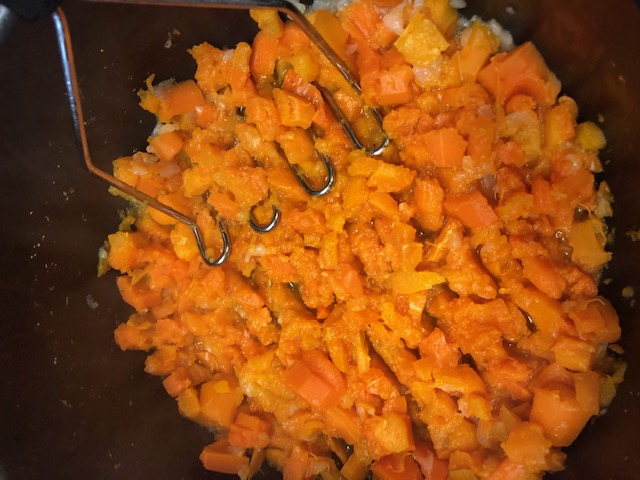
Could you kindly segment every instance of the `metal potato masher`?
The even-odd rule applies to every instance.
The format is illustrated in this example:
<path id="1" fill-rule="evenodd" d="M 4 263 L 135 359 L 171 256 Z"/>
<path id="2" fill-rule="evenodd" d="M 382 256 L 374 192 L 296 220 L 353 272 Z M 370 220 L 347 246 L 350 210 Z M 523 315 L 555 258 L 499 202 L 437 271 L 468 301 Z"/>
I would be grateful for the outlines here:
<path id="1" fill-rule="evenodd" d="M 208 266 L 219 266 L 228 259 L 231 249 L 231 240 L 222 220 L 216 219 L 223 243 L 221 251 L 216 258 L 212 258 L 205 243 L 200 228 L 194 220 L 159 200 L 127 184 L 96 166 L 91 159 L 88 142 L 69 26 L 59 0 L 0 0 L 0 42 L 5 38 L 17 16 L 29 21 L 51 14 L 55 25 L 56 37 L 61 55 L 66 87 L 71 114 L 76 144 L 84 166 L 89 172 L 130 197 L 188 226 L 193 233 L 202 259 Z M 90 2 L 144 5 L 239 9 L 272 9 L 284 14 L 300 28 L 339 72 L 358 95 L 362 93 L 358 81 L 347 65 L 330 46 L 300 10 L 287 0 L 85 0 Z M 381 132 L 381 141 L 377 145 L 367 146 L 360 140 L 353 127 L 328 90 L 314 82 L 325 102 L 343 129 L 355 149 L 363 150 L 370 155 L 379 155 L 387 146 L 390 140 L 382 128 L 382 117 L 376 108 L 371 108 L 370 112 Z M 325 185 L 318 189 L 313 189 L 292 165 L 292 169 L 303 189 L 311 196 L 322 196 L 329 192 L 335 180 L 335 172 L 329 158 L 318 152 L 327 172 Z M 266 225 L 258 224 L 250 214 L 249 222 L 252 228 L 259 233 L 269 232 L 276 226 L 281 212 L 273 205 L 273 219 Z"/>

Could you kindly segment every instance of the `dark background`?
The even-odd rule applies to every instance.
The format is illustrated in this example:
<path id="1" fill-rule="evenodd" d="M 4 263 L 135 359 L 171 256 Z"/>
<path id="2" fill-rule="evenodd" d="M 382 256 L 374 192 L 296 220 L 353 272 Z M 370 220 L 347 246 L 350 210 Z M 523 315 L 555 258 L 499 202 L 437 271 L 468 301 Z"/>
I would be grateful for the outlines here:
<path id="1" fill-rule="evenodd" d="M 83 171 L 74 145 L 59 56 L 51 18 L 31 24 L 19 22 L 0 49 L 0 341 L 0 480 L 31 479 L 193 479 L 216 478 L 202 469 L 197 454 L 213 438 L 209 432 L 180 417 L 173 400 L 164 391 L 159 379 L 143 373 L 144 353 L 120 351 L 114 344 L 112 330 L 130 314 L 118 295 L 113 274 L 96 278 L 97 252 L 107 234 L 115 230 L 124 202 L 107 194 L 106 186 Z M 577 98 L 583 119 L 597 120 L 600 114 L 609 144 L 603 156 L 616 200 L 614 259 L 605 276 L 614 280 L 603 289 L 621 314 L 624 346 L 629 364 L 627 378 L 609 411 L 588 428 L 569 450 L 568 469 L 552 479 L 640 479 L 637 449 L 640 444 L 640 337 L 637 305 L 621 297 L 622 288 L 631 284 L 639 295 L 640 246 L 624 233 L 640 226 L 639 166 L 640 152 L 640 73 L 636 53 L 640 43 L 640 12 L 631 0 L 600 2 L 585 0 L 468 1 L 467 13 L 480 12 L 487 18 L 495 17 L 511 28 L 518 40 L 533 38 L 571 95 Z M 103 5 L 66 1 L 64 5 L 72 31 L 93 159 L 106 170 L 111 159 L 142 147 L 154 121 L 137 107 L 136 92 L 149 74 L 156 73 L 159 80 L 178 74 L 180 80 L 193 74 L 194 64 L 185 49 L 206 39 L 217 46 L 229 46 L 252 37 L 254 29 L 245 12 Z M 171 35 L 173 47 L 164 48 Z"/>

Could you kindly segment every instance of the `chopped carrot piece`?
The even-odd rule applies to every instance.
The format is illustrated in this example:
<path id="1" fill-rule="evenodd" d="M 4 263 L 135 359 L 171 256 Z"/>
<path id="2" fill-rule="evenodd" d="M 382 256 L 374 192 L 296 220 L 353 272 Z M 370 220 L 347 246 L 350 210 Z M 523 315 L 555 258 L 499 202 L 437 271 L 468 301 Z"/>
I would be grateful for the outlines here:
<path id="1" fill-rule="evenodd" d="M 172 160 L 175 156 L 182 148 L 184 143 L 179 134 L 174 131 L 168 131 L 150 139 L 149 144 L 153 148 L 154 152 L 161 160 L 168 161 Z"/>
<path id="2" fill-rule="evenodd" d="M 329 44 L 338 55 L 344 58 L 349 35 L 344 29 L 340 21 L 336 16 L 336 15 L 328 10 L 321 9 L 310 15 L 310 21 L 322 36 L 326 39 Z"/>
<path id="3" fill-rule="evenodd" d="M 278 89 L 274 89 L 273 94 L 281 121 L 284 126 L 293 127 L 299 127 L 307 130 L 311 125 L 315 114 L 315 109 L 312 103 L 294 94 Z"/>
<path id="4" fill-rule="evenodd" d="M 445 195 L 443 202 L 444 211 L 448 214 L 459 219 L 464 225 L 472 229 L 491 225 L 498 222 L 499 218 L 490 205 L 487 199 L 478 190 L 471 193 L 455 195 Z"/>
<path id="5" fill-rule="evenodd" d="M 190 200 L 184 196 L 181 192 L 177 192 L 159 196 L 158 200 L 162 203 L 185 215 L 190 214 Z M 177 224 L 178 220 L 158 210 L 150 209 L 149 212 L 150 217 L 156 222 L 162 225 L 172 225 Z"/>
<path id="6" fill-rule="evenodd" d="M 483 68 L 489 59 L 490 55 L 496 52 L 499 46 L 497 37 L 487 26 L 480 22 L 473 22 L 470 28 L 469 35 L 465 44 L 459 52 L 459 56 L 458 63 L 461 75 L 466 80 L 474 80 L 479 71 Z"/>
<path id="7" fill-rule="evenodd" d="M 333 406 L 324 411 L 324 417 L 330 429 L 345 440 L 348 444 L 355 444 L 359 442 L 362 436 L 357 416 L 354 412 L 342 409 L 338 406 Z"/>
<path id="8" fill-rule="evenodd" d="M 123 272 L 142 265 L 138 259 L 138 251 L 143 245 L 142 237 L 139 234 L 127 232 L 117 232 L 108 236 L 109 248 L 108 257 L 108 261 L 111 267 Z"/>
<path id="9" fill-rule="evenodd" d="M 408 65 L 402 65 L 398 66 L 394 66 L 389 69 L 382 72 L 379 77 L 379 91 L 377 95 L 377 99 L 380 105 L 387 106 L 405 103 L 410 100 L 413 94 L 411 86 L 413 79 L 413 73 L 411 69 Z"/>
<path id="10" fill-rule="evenodd" d="M 152 339 L 149 330 L 133 325 L 129 322 L 118 325 L 114 333 L 115 341 L 122 350 L 147 350 L 151 348 L 152 344 Z"/>
<path id="11" fill-rule="evenodd" d="M 285 464 L 283 471 L 283 478 L 292 479 L 305 479 L 309 476 L 307 472 L 311 463 L 309 452 L 296 445 L 293 449 Z"/>
<path id="12" fill-rule="evenodd" d="M 538 425 L 528 422 L 524 422 L 515 426 L 511 431 L 507 439 L 503 444 L 503 448 L 508 458 L 516 463 L 523 465 L 529 470 L 534 471 L 541 471 L 547 469 L 547 457 L 551 446 L 551 442 L 545 438 L 543 429 Z"/>
<path id="13" fill-rule="evenodd" d="M 331 386 L 324 381 L 310 370 L 307 365 L 300 361 L 293 364 L 285 373 L 283 379 L 286 385 L 310 403 L 318 408 L 323 408 L 337 403 L 339 399 L 332 391 Z"/>
<path id="14" fill-rule="evenodd" d="M 198 418 L 201 412 L 200 404 L 197 391 L 192 387 L 188 387 L 178 395 L 177 399 L 179 412 L 185 417 L 194 420 Z"/>
<path id="15" fill-rule="evenodd" d="M 395 454 L 386 456 L 375 462 L 371 467 L 371 471 L 381 480 L 421 480 L 424 478 L 419 466 L 409 454 Z"/>
<path id="16" fill-rule="evenodd" d="M 239 412 L 234 422 L 230 427 L 228 437 L 230 445 L 239 448 L 253 449 L 254 448 L 264 448 L 268 446 L 269 442 L 269 436 L 270 424 L 266 421 L 259 418 L 259 417 L 242 412 Z"/>
<path id="17" fill-rule="evenodd" d="M 205 100 L 202 92 L 196 83 L 192 80 L 187 80 L 171 87 L 167 92 L 165 97 L 161 99 L 161 106 L 158 112 L 158 117 L 160 121 L 166 123 L 176 116 L 191 112 L 195 112 L 196 108 L 205 104 Z"/>
<path id="18" fill-rule="evenodd" d="M 504 104 L 515 94 L 524 93 L 532 96 L 540 105 L 549 106 L 555 102 L 560 89 L 560 83 L 554 74 L 549 71 L 541 55 L 530 41 L 507 53 L 500 53 L 491 58 L 490 63 L 478 73 L 478 81 L 490 91 L 497 101 Z"/>
<path id="19" fill-rule="evenodd" d="M 455 128 L 443 128 L 443 129 L 433 130 L 424 134 L 422 140 L 427 153 L 430 155 L 430 160 L 436 167 L 460 167 L 467 147 L 467 143 L 458 132 Z"/>
<path id="20" fill-rule="evenodd" d="M 278 50 L 279 40 L 259 31 L 254 40 L 252 46 L 252 52 L 250 64 L 251 74 L 256 81 L 261 81 L 264 79 L 273 77 L 279 51 Z"/>
<path id="21" fill-rule="evenodd" d="M 369 451 L 374 459 L 379 459 L 385 456 L 400 453 L 412 451 L 415 447 L 409 416 L 392 412 L 382 416 L 373 416 L 367 419 L 365 423 L 365 432 L 369 447 Z"/>
<path id="22" fill-rule="evenodd" d="M 577 402 L 573 388 L 560 384 L 556 384 L 545 388 L 534 389 L 533 403 L 531 408 L 530 421 L 539 425 L 543 428 L 546 437 L 556 446 L 568 446 L 575 440 L 592 415 L 591 411 L 587 411 Z"/>
<path id="23" fill-rule="evenodd" d="M 597 272 L 610 258 L 612 255 L 604 250 L 605 239 L 601 227 L 588 220 L 587 221 L 573 224 L 570 228 L 568 234 L 569 242 L 572 248 L 572 259 L 577 263 L 590 272 Z"/>
<path id="24" fill-rule="evenodd" d="M 342 374 L 336 366 L 320 352 L 316 350 L 305 352 L 302 359 L 295 362 L 284 374 L 283 378 L 286 385 L 316 408 L 323 409 L 337 405 L 345 389 L 344 381 Z"/>
<path id="25" fill-rule="evenodd" d="M 402 166 L 387 164 L 389 163 L 379 162 L 374 170 L 368 180 L 367 185 L 371 187 L 387 193 L 394 193 L 403 191 L 408 189 L 412 184 L 416 174 L 415 172 Z"/>
<path id="26" fill-rule="evenodd" d="M 251 18 L 258 23 L 259 28 L 267 37 L 277 39 L 283 34 L 284 28 L 284 24 L 277 11 L 269 9 L 251 9 L 250 14 Z"/>
<path id="27" fill-rule="evenodd" d="M 422 442 L 416 443 L 416 449 L 412 454 L 414 459 L 419 465 L 424 478 L 432 480 L 446 480 L 449 472 L 447 460 L 438 458 L 432 446 Z"/>
<path id="28" fill-rule="evenodd" d="M 524 276 L 536 286 L 540 290 L 555 299 L 559 299 L 563 294 L 566 283 L 564 279 L 553 267 L 550 261 L 544 258 L 531 256 L 522 259 L 523 269 Z"/>
<path id="29" fill-rule="evenodd" d="M 609 301 L 601 297 L 597 297 L 593 299 L 586 299 L 575 304 L 569 311 L 568 315 L 573 321 L 579 336 L 586 340 L 605 343 L 611 343 L 616 341 L 620 338 L 621 330 L 619 323 L 619 318 Z"/>
<path id="30" fill-rule="evenodd" d="M 593 367 L 593 363 L 595 359 L 595 346 L 588 342 L 578 339 L 570 337 L 563 337 L 556 342 L 552 349 L 555 355 L 555 359 L 557 363 L 570 370 L 580 372 L 587 372 Z"/>
<path id="31" fill-rule="evenodd" d="M 123 300 L 133 307 L 139 312 L 148 310 L 149 308 L 159 304 L 162 302 L 162 292 L 159 290 L 151 290 L 146 285 L 138 283 L 134 284 L 130 276 L 120 276 L 117 280 L 117 285 Z"/>
<path id="32" fill-rule="evenodd" d="M 238 475 L 244 467 L 248 466 L 249 462 L 249 458 L 244 455 L 232 451 L 228 441 L 226 440 L 219 440 L 207 446 L 201 451 L 200 459 L 205 469 L 216 472 L 228 474 L 234 474 Z"/>
<path id="33" fill-rule="evenodd" d="M 529 286 L 512 293 L 512 298 L 521 310 L 527 313 L 532 319 L 538 331 L 550 338 L 556 338 L 561 328 L 563 321 L 563 315 L 562 306 L 560 302 L 549 297 L 534 287 Z"/>
<path id="34" fill-rule="evenodd" d="M 237 385 L 237 380 L 233 377 L 229 375 L 221 375 L 216 379 L 208 381 L 201 386 L 200 395 L 201 414 L 206 421 L 226 427 L 230 426 L 235 418 L 237 409 L 243 400 L 243 395 Z"/>

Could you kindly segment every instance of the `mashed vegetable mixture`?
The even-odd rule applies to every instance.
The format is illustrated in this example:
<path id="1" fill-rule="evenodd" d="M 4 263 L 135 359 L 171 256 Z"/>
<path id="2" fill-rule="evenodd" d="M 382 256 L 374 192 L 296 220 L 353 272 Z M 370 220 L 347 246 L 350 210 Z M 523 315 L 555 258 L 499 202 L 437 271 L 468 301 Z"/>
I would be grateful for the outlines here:
<path id="1" fill-rule="evenodd" d="M 357 0 L 334 14 L 322 9 L 308 18 L 358 75 L 363 93 L 359 97 L 297 27 L 264 10 L 251 12 L 261 31 L 252 43 L 224 51 L 205 43 L 189 50 L 198 65 L 194 80 L 151 84 L 140 94 L 142 107 L 156 115 L 159 123 L 146 151 L 114 161 L 115 176 L 197 220 L 214 258 L 222 245 L 215 219 L 223 219 L 233 244 L 229 261 L 212 268 L 203 263 L 189 228 L 154 210 L 134 204 L 107 243 L 108 265 L 123 274 L 116 280 L 123 297 L 136 311 L 114 333 L 120 348 L 149 351 L 144 370 L 160 377 L 182 415 L 212 429 L 212 441 L 199 456 L 206 469 L 252 477 L 266 460 L 287 478 L 363 479 L 371 473 L 378 479 L 535 479 L 564 467 L 563 447 L 571 445 L 587 422 L 610 404 L 625 367 L 614 353 L 620 333 L 618 318 L 610 303 L 598 294 L 597 279 L 608 258 L 604 217 L 611 215 L 609 188 L 593 181 L 601 166 L 597 153 L 605 144 L 602 132 L 591 122 L 577 124 L 577 103 L 560 93 L 560 84 L 530 42 L 504 53 L 495 32 L 479 20 L 459 28 L 458 14 L 446 0 L 427 0 L 421 5 L 393 0 Z M 374 143 L 379 133 L 368 107 L 379 107 L 391 143 L 378 158 L 355 149 L 325 104 L 316 83 L 328 89 L 364 139 Z M 336 170 L 335 184 L 327 195 L 313 198 L 301 188 L 290 165 L 312 185 L 323 185 L 327 174 L 318 154 L 327 155 Z M 274 205 L 283 213 L 279 225 L 269 233 L 256 233 L 248 223 L 250 216 L 268 224 Z"/>

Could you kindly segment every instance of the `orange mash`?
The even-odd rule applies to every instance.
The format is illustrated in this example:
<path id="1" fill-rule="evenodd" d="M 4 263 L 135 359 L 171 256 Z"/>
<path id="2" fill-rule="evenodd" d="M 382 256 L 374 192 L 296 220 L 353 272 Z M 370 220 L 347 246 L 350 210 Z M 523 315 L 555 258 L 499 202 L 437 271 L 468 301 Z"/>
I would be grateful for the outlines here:
<path id="1" fill-rule="evenodd" d="M 156 115 L 159 123 L 146 151 L 114 161 L 115 176 L 196 220 L 213 257 L 222 246 L 216 220 L 221 219 L 231 236 L 231 258 L 218 268 L 205 265 L 189 228 L 154 210 L 133 204 L 118 231 L 107 238 L 108 265 L 121 273 L 117 281 L 122 296 L 136 311 L 114 333 L 120 348 L 149 351 L 144 370 L 159 377 L 182 415 L 212 429 L 212 440 L 200 454 L 205 469 L 251 478 L 265 461 L 281 470 L 285 479 L 363 480 L 370 472 L 380 480 L 445 479 L 534 479 L 564 467 L 563 447 L 571 445 L 587 422 L 610 404 L 625 367 L 609 347 L 621 336 L 617 313 L 598 292 L 598 276 L 607 261 L 605 217 L 611 215 L 608 185 L 594 182 L 605 137 L 593 122 L 577 123 L 578 110 L 531 42 L 502 52 L 498 35 L 481 20 L 459 29 L 458 14 L 446 0 L 427 0 L 420 6 L 394 0 L 357 0 L 335 14 L 320 9 L 308 18 L 358 76 L 363 93 L 359 96 L 298 28 L 268 11 L 251 12 L 261 30 L 251 45 L 244 43 L 225 51 L 205 43 L 189 50 L 197 64 L 195 79 L 151 85 L 140 94 L 142 107 Z M 355 149 L 326 105 L 316 84 L 328 90 L 363 138 L 373 141 L 379 132 L 371 122 L 370 107 L 378 107 L 391 143 L 379 157 Z M 328 175 L 318 155 L 329 158 L 336 172 L 335 183 L 327 195 L 314 198 L 301 189 L 291 165 L 313 185 L 322 185 Z M 250 216 L 268 223 L 275 205 L 283 216 L 271 233 L 256 233 L 248 223 Z"/>

